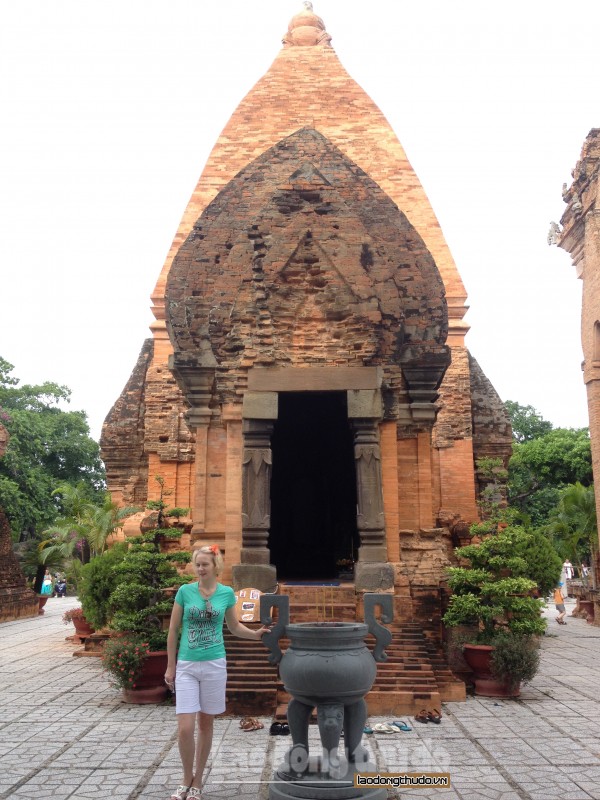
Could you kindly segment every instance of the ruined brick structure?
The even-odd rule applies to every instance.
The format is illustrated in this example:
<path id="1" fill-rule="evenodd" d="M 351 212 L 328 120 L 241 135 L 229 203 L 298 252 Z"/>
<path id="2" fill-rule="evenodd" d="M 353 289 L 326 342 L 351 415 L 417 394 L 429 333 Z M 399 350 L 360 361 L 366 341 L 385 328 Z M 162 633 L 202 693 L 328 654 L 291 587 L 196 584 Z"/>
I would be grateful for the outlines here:
<path id="1" fill-rule="evenodd" d="M 339 562 L 356 557 L 356 591 L 395 587 L 405 615 L 432 617 L 431 604 L 452 552 L 448 525 L 477 519 L 475 460 L 483 455 L 509 459 L 511 430 L 501 401 L 465 347 L 466 292 L 431 206 L 399 142 L 383 114 L 340 64 L 322 20 L 308 7 L 292 19 L 282 49 L 267 73 L 242 101 L 216 143 L 185 212 L 153 294 L 155 323 L 128 385 L 106 420 L 101 442 L 111 493 L 124 504 L 156 498 L 155 476 L 163 475 L 174 505 L 192 507 L 191 541 L 217 542 L 225 552 L 226 580 L 270 590 L 278 579 L 334 577 Z"/>
<path id="2" fill-rule="evenodd" d="M 0 506 L 0 563 L 2 567 L 0 571 L 0 623 L 25 617 L 36 616 L 38 612 L 38 599 L 32 590 L 26 586 L 26 580 L 12 546 L 10 526 L 4 511 Z M 4 456 L 9 439 L 7 429 L 0 422 L 0 459 Z"/>
<path id="3" fill-rule="evenodd" d="M 567 205 L 561 220 L 562 231 L 557 236 L 559 246 L 570 254 L 578 276 L 583 281 L 581 328 L 581 335 L 584 358 L 583 367 L 583 378 L 586 385 L 597 513 L 600 520 L 600 129 L 592 129 L 584 143 L 580 159 L 573 171 L 573 181 L 570 187 L 564 186 L 563 199 Z M 596 574 L 600 576 L 600 563 L 596 563 Z"/>

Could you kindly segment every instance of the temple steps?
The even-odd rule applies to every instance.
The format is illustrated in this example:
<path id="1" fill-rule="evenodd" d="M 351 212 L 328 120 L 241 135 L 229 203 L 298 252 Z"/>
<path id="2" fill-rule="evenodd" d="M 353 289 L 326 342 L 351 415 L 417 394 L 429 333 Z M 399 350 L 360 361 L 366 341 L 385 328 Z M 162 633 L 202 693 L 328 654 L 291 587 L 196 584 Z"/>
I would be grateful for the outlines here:
<path id="1" fill-rule="evenodd" d="M 388 627 L 392 631 L 393 641 L 386 649 L 388 660 L 378 663 L 376 680 L 366 699 L 369 715 L 413 715 L 423 709 L 440 708 L 443 701 L 460 701 L 465 699 L 465 684 L 452 674 L 445 661 L 441 647 L 436 645 L 433 630 L 424 630 L 418 623 L 391 623 Z M 234 637 L 225 629 L 225 637 L 228 662 L 227 711 L 233 714 L 274 715 L 279 719 L 285 719 L 290 698 L 279 678 L 277 668 L 269 664 L 266 651 L 255 642 Z M 292 622 L 356 621 L 357 616 L 357 601 L 352 587 L 325 587 L 285 586 L 281 589 L 290 595 L 290 618 Z M 369 635 L 366 640 L 367 646 L 372 650 L 376 641 Z M 283 652 L 290 644 L 284 637 L 279 643 Z M 249 627 L 258 627 L 258 623 L 249 623 Z"/>

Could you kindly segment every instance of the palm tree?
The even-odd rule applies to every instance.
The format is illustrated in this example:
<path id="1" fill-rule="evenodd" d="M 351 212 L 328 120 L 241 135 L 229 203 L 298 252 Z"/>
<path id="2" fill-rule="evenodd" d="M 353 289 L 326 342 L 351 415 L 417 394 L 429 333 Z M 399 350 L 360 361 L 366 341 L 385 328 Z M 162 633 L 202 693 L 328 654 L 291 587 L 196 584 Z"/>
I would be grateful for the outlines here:
<path id="1" fill-rule="evenodd" d="M 89 545 L 91 556 L 101 555 L 105 550 L 107 540 L 118 528 L 122 527 L 123 521 L 129 516 L 141 510 L 136 507 L 128 507 L 120 508 L 111 498 L 110 494 L 106 493 L 102 506 L 90 505 L 86 508 L 82 521 L 85 537 Z"/>
<path id="2" fill-rule="evenodd" d="M 562 492 L 558 506 L 548 526 L 548 530 L 554 537 L 558 549 L 575 563 L 581 564 L 582 558 L 587 558 L 591 552 L 592 581 L 595 589 L 596 579 L 594 567 L 595 557 L 598 547 L 598 532 L 594 486 L 585 487 L 579 482 L 567 486 Z"/>

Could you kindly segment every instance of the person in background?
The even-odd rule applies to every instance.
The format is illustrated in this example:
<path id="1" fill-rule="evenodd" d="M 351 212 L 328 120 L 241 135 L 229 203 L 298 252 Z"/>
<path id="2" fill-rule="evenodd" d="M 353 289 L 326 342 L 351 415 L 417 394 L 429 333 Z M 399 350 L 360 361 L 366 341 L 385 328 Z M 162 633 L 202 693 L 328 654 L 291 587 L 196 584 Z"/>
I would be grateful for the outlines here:
<path id="1" fill-rule="evenodd" d="M 53 591 L 53 582 L 51 574 L 48 569 L 46 569 L 43 580 L 41 590 L 41 595 L 48 596 L 52 595 Z"/>
<path id="2" fill-rule="evenodd" d="M 224 621 L 235 636 L 258 641 L 270 630 L 266 625 L 254 630 L 242 624 L 236 614 L 236 598 L 232 589 L 218 582 L 218 577 L 223 567 L 223 557 L 217 544 L 196 549 L 191 559 L 198 581 L 181 586 L 176 595 L 171 617 L 167 644 L 168 664 L 164 679 L 166 684 L 172 691 L 176 688 L 176 710 L 178 725 L 178 745 L 183 768 L 183 782 L 171 796 L 170 800 L 189 800 L 200 797 L 203 773 L 212 745 L 214 716 L 226 710 L 226 657 L 223 636 Z M 181 637 L 177 653 L 177 643 L 180 626 Z M 198 727 L 198 739 L 196 744 L 195 737 L 196 723 Z"/>
<path id="3" fill-rule="evenodd" d="M 566 611 L 564 603 L 564 596 L 562 588 L 564 583 L 560 582 L 554 590 L 553 597 L 556 609 L 559 613 L 555 620 L 560 624 L 565 625 L 564 618 Z"/>

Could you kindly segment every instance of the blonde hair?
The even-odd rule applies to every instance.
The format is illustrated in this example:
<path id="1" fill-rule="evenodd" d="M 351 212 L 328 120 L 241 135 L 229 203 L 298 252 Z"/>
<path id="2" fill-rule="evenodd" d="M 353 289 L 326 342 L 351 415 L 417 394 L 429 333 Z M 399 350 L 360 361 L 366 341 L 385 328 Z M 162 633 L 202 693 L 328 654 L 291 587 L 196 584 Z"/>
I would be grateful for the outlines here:
<path id="1" fill-rule="evenodd" d="M 206 545 L 194 550 L 192 554 L 192 563 L 196 565 L 196 557 L 198 553 L 211 555 L 215 569 L 215 572 L 218 576 L 222 571 L 224 565 L 224 561 L 222 553 L 217 545 Z"/>

